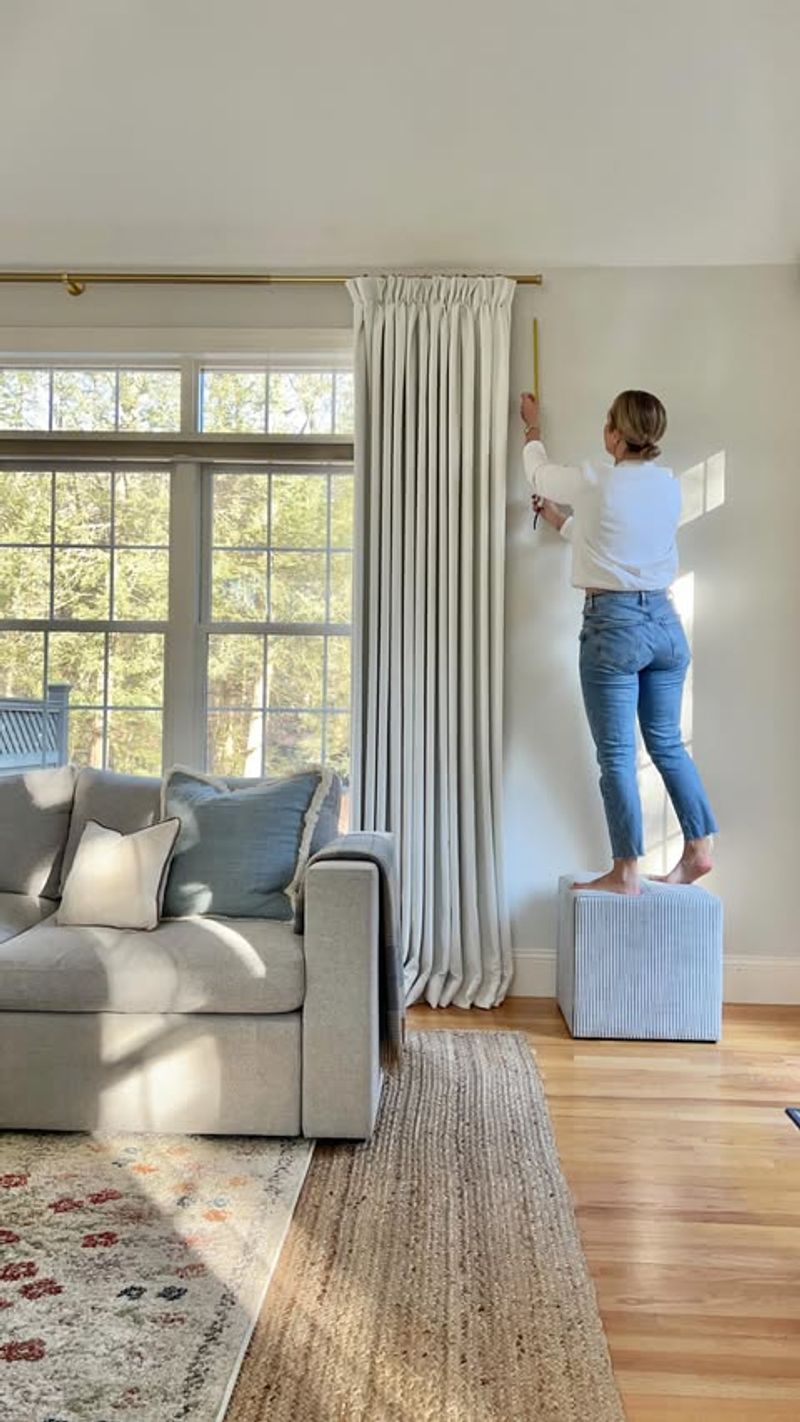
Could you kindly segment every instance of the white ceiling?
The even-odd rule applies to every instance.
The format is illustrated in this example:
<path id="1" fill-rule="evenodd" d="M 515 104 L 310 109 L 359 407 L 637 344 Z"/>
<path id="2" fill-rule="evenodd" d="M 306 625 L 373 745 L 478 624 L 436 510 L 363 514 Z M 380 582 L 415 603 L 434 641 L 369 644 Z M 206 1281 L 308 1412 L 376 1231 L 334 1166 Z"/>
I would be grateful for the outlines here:
<path id="1" fill-rule="evenodd" d="M 391 6 L 380 0 L 29 0 L 2 0 L 0 202 L 0 264 L 323 269 L 466 266 L 521 272 L 564 264 L 792 263 L 800 253 L 800 0 L 411 0 Z"/>

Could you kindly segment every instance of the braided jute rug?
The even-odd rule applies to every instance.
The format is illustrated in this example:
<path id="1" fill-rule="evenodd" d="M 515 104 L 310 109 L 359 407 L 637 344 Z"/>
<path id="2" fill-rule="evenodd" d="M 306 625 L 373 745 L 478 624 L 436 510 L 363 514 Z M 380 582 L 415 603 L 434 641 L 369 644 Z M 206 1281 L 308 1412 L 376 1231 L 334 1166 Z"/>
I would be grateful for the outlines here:
<path id="1" fill-rule="evenodd" d="M 226 1422 L 606 1422 L 620 1422 L 624 1417 L 564 1175 L 561 1171 L 539 1074 L 522 1033 L 437 1031 L 411 1034 L 401 1075 L 386 1082 L 376 1134 L 368 1145 L 318 1144 L 273 1281 L 234 1390 Z"/>

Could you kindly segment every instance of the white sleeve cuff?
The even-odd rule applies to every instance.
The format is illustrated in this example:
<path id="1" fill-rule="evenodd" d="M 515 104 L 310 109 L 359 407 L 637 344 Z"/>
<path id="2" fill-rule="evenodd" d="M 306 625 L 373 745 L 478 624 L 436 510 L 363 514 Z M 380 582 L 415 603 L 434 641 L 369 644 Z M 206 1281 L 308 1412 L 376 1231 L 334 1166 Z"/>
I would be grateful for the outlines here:
<path id="1" fill-rule="evenodd" d="M 572 541 L 574 526 L 574 519 L 572 515 L 570 515 L 561 526 L 559 532 L 561 537 L 570 542 Z"/>
<path id="2" fill-rule="evenodd" d="M 543 464 L 547 464 L 547 454 L 542 441 L 530 440 L 523 445 L 523 465 L 526 479 L 529 485 L 535 492 L 539 492 L 536 485 L 536 471 Z"/>

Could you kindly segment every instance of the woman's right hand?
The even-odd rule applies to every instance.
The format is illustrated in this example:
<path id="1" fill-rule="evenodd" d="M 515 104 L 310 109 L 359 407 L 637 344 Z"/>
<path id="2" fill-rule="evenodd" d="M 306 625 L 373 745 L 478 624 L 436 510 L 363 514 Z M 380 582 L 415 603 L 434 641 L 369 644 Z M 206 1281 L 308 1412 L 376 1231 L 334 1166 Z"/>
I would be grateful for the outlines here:
<path id="1" fill-rule="evenodd" d="M 531 392 L 524 392 L 520 398 L 520 416 L 526 428 L 531 427 L 538 429 L 540 421 L 540 409 L 538 400 Z"/>

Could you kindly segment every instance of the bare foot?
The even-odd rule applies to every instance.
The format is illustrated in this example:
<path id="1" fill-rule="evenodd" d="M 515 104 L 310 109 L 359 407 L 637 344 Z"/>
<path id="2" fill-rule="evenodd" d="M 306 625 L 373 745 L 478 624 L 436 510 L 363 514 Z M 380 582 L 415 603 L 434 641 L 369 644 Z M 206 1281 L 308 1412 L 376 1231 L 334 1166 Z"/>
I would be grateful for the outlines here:
<path id="1" fill-rule="evenodd" d="M 691 885 L 712 870 L 713 866 L 711 861 L 702 862 L 698 860 L 688 861 L 681 859 L 675 867 L 666 875 L 652 875 L 646 876 L 653 881 L 677 885 Z"/>
<path id="2" fill-rule="evenodd" d="M 576 883 L 572 885 L 573 890 L 589 890 L 615 893 L 627 896 L 639 896 L 642 892 L 638 874 L 622 873 L 614 869 L 607 874 L 595 880 L 585 883 Z"/>
<path id="3" fill-rule="evenodd" d="M 681 858 L 674 868 L 666 875 L 659 876 L 653 875 L 647 876 L 654 881 L 676 885 L 691 885 L 712 870 L 713 864 L 710 839 L 687 844 Z"/>

